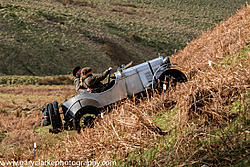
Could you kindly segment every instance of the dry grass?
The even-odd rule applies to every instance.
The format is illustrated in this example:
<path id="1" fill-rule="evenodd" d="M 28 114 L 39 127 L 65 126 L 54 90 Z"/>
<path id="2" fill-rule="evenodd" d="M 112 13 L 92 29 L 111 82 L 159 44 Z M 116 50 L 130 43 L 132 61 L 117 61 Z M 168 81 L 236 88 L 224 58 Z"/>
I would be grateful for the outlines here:
<path id="1" fill-rule="evenodd" d="M 187 75 L 192 77 L 194 73 L 197 73 L 201 71 L 205 72 L 208 68 L 208 60 L 212 61 L 214 65 L 227 56 L 229 56 L 237 52 L 245 46 L 250 43 L 250 7 L 248 4 L 246 7 L 238 11 L 236 15 L 233 16 L 227 20 L 217 25 L 213 30 L 203 34 L 202 36 L 192 42 L 182 51 L 176 54 L 172 57 L 172 61 L 181 64 L 181 70 L 187 73 Z"/>
<path id="2" fill-rule="evenodd" d="M 22 159 L 32 159 L 33 149 L 33 143 L 36 142 L 41 141 L 43 137 L 35 132 L 34 134 L 36 128 L 40 127 L 41 123 L 41 109 L 46 103 L 54 101 L 56 99 L 59 101 L 63 101 L 71 96 L 75 93 L 73 86 L 39 86 L 31 85 L 27 86 L 21 85 L 17 85 L 13 86 L 0 86 L 0 109 L 1 107 L 0 116 L 0 134 L 1 138 L 0 155 L 0 159 L 6 160 L 7 159 L 13 159 L 17 160 Z"/>
<path id="3" fill-rule="evenodd" d="M 105 115 L 103 120 L 97 121 L 94 129 L 87 129 L 81 132 L 81 134 L 73 136 L 68 136 L 67 140 L 64 141 L 62 147 L 66 148 L 70 148 L 66 154 L 61 157 L 68 159 L 81 159 L 88 160 L 93 158 L 98 160 L 107 159 L 113 159 L 114 156 L 121 158 L 125 158 L 128 153 L 134 150 L 142 149 L 145 145 L 164 134 L 160 128 L 158 127 L 151 121 L 150 116 L 151 115 L 160 110 L 164 109 L 164 103 L 162 103 L 163 97 L 157 96 L 153 100 L 149 99 L 142 102 L 136 105 L 130 101 L 126 101 L 118 107 L 114 107 L 110 112 Z M 85 154 L 84 158 L 82 155 Z"/>
<path id="4" fill-rule="evenodd" d="M 209 166 L 226 166 L 241 162 L 243 166 L 248 163 L 247 158 L 248 157 L 247 148 L 249 137 L 248 131 L 246 130 L 249 123 L 249 86 L 250 66 L 249 62 L 250 56 L 250 7 L 249 5 L 241 10 L 234 16 L 218 25 L 213 31 L 205 33 L 198 39 L 189 44 L 185 49 L 173 57 L 175 61 L 181 63 L 181 70 L 185 71 L 189 78 L 189 82 L 176 87 L 175 91 L 169 95 L 169 99 L 176 101 L 180 110 L 179 115 L 181 122 L 178 127 L 180 128 L 178 132 L 179 136 L 170 148 L 162 151 L 156 157 L 160 165 L 179 165 L 183 166 L 188 165 L 200 165 L 205 164 Z M 242 102 L 235 112 L 228 112 L 233 110 L 232 104 L 238 101 Z M 210 59 L 213 63 L 212 68 L 207 67 Z M 213 134 L 214 131 L 218 131 L 217 134 Z M 244 48 L 241 53 L 237 53 Z M 168 155 L 163 152 L 168 151 Z"/>
<path id="5" fill-rule="evenodd" d="M 237 54 L 236 53 L 250 43 L 250 7 L 248 4 L 247 7 L 241 10 L 234 16 L 218 25 L 213 31 L 205 33 L 198 39 L 189 44 L 184 50 L 174 56 L 174 59 L 181 64 L 181 70 L 186 72 L 190 80 L 188 83 L 177 89 L 173 96 L 177 99 L 185 99 L 179 102 L 185 112 L 188 112 L 188 116 L 192 116 L 196 114 L 207 113 L 207 119 L 217 119 L 220 123 L 224 118 L 224 107 L 233 103 L 235 99 L 240 98 L 241 92 L 246 92 L 249 87 L 250 66 L 249 63 L 249 49 L 248 49 L 245 57 L 241 59 L 241 55 Z M 210 69 L 208 63 L 210 59 L 213 63 Z"/>
<path id="6" fill-rule="evenodd" d="M 0 123 L 4 128 L 12 132 L 18 131 L 18 133 L 12 133 L 3 139 L 2 143 L 12 146 L 18 143 L 20 147 L 25 143 L 28 147 L 14 149 L 8 154 L 1 151 L 4 155 L 0 159 L 30 159 L 32 155 L 31 143 L 40 139 L 39 145 L 38 158 L 43 159 L 88 160 L 117 160 L 125 161 L 125 165 L 130 166 L 144 165 L 145 166 L 188 165 L 196 164 L 197 165 L 206 164 L 210 166 L 216 166 L 216 164 L 227 165 L 238 162 L 239 159 L 249 156 L 246 151 L 247 139 L 248 130 L 239 123 L 234 131 L 228 133 L 223 127 L 229 126 L 239 118 L 243 118 L 244 123 L 249 122 L 249 101 L 249 95 L 245 96 L 246 92 L 249 92 L 249 76 L 250 69 L 249 65 L 250 19 L 250 6 L 248 5 L 234 16 L 226 21 L 218 25 L 213 31 L 205 33 L 198 39 L 189 44 L 184 50 L 173 56 L 172 61 L 181 65 L 180 69 L 186 73 L 189 77 L 189 82 L 178 85 L 165 94 L 154 93 L 152 97 L 148 97 L 143 100 L 127 100 L 116 106 L 111 110 L 106 112 L 103 120 L 97 119 L 95 123 L 95 128 L 91 129 L 87 128 L 79 134 L 66 131 L 58 135 L 48 134 L 33 134 L 32 130 L 38 126 L 39 115 L 37 111 L 28 116 L 24 116 L 17 118 L 2 111 L 1 118 L 6 118 L 7 122 L 2 119 Z M 154 148 L 155 146 L 159 147 L 157 153 L 149 162 L 145 160 L 144 154 L 140 154 L 139 161 L 135 158 L 129 159 L 131 152 L 142 153 L 148 148 Z M 68 97 L 73 94 L 58 87 L 62 92 L 58 94 L 57 90 L 53 91 L 53 96 L 50 96 L 50 91 L 46 90 L 44 96 L 58 101 L 62 101 L 66 98 L 59 95 L 64 94 Z M 157 122 L 153 123 L 153 118 L 157 117 L 159 112 L 166 114 L 165 118 L 171 120 L 164 125 L 167 132 L 162 131 Z M 243 109 L 237 109 L 236 113 L 226 112 L 231 110 L 233 104 L 238 101 L 242 101 Z M 9 90 L 14 88 L 5 87 L 1 89 L 3 93 L 13 92 Z M 213 64 L 212 69 L 208 68 L 208 60 L 212 60 Z M 210 139 L 210 144 L 202 144 L 203 139 Z M 243 56 L 242 53 L 237 54 L 242 48 L 246 48 Z M 211 134 L 216 130 L 222 132 L 218 134 Z M 8 149 L 11 150 L 10 147 L 4 147 L 0 150 Z M 26 118 L 30 118 L 31 121 L 25 122 Z M 25 95 L 26 89 L 20 92 Z M 34 103 L 41 104 L 38 99 Z M 166 115 L 169 113 L 174 113 L 171 115 Z M 71 87 L 70 92 L 74 91 Z M 19 128 L 15 129 L 17 124 Z"/>

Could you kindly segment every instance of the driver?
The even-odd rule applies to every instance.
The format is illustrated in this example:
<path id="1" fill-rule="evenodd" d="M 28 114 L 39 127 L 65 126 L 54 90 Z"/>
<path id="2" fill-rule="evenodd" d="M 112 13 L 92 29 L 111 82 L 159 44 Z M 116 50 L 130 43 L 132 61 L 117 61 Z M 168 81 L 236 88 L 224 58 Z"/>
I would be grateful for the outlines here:
<path id="1" fill-rule="evenodd" d="M 74 83 L 76 90 L 77 91 L 88 90 L 86 91 L 93 92 L 102 92 L 106 87 L 101 81 L 105 79 L 111 71 L 112 69 L 112 67 L 108 67 L 110 68 L 101 74 L 95 76 L 92 74 L 92 70 L 90 67 L 80 68 L 79 67 L 79 66 L 73 69 L 73 75 L 75 76 Z"/>

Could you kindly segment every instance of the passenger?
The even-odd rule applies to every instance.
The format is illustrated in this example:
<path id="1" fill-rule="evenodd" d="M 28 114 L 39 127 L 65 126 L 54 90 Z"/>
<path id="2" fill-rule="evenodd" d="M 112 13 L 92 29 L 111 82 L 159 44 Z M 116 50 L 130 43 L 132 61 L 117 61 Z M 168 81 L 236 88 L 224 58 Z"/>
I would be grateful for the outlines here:
<path id="1" fill-rule="evenodd" d="M 83 86 L 81 86 L 80 78 L 81 76 L 81 69 L 83 69 L 79 66 L 76 67 L 71 70 L 73 70 L 74 82 L 75 90 L 79 92 L 81 92 L 85 90 L 86 90 L 88 89 Z"/>
<path id="2" fill-rule="evenodd" d="M 101 74 L 94 76 L 93 77 L 92 70 L 90 67 L 86 67 L 81 69 L 81 67 L 79 70 L 79 66 L 75 68 L 74 67 L 73 72 L 74 77 L 75 75 L 74 83 L 76 90 L 77 91 L 81 91 L 86 90 L 89 92 L 101 92 L 105 90 L 106 86 L 106 85 L 101 82 L 103 80 L 106 78 L 112 69 L 112 67 L 108 67 L 110 68 L 104 72 L 102 73 L 104 74 Z M 75 72 L 74 73 L 74 68 L 75 70 Z"/>

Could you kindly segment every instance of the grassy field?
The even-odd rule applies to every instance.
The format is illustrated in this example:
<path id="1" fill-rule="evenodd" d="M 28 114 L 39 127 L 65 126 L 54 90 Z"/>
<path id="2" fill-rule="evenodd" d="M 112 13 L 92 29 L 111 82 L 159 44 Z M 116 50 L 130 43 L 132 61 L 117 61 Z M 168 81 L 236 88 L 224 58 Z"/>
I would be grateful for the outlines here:
<path id="1" fill-rule="evenodd" d="M 205 31 L 212 29 L 216 24 L 234 14 L 239 9 L 250 0 L 223 0 L 219 1 L 209 0 L 191 0 L 187 1 L 179 0 L 153 0 L 139 0 L 133 1 L 123 0 L 40 0 L 24 0 L 20 1 L 12 0 L 0 0 L 0 75 L 56 75 L 68 74 L 74 66 L 78 65 L 85 66 L 92 66 L 95 70 L 95 72 L 99 72 L 110 66 L 116 67 L 122 64 L 132 61 L 136 64 L 157 57 L 158 52 L 170 55 L 179 50 L 184 48 L 188 43 L 195 39 Z"/>

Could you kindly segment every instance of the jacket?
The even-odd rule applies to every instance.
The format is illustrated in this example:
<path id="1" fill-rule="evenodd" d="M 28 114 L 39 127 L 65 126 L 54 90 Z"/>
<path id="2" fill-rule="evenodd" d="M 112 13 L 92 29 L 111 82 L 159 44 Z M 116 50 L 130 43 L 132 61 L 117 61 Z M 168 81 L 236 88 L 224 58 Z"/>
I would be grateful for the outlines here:
<path id="1" fill-rule="evenodd" d="M 93 89 L 100 88 L 104 86 L 102 82 L 101 81 L 105 79 L 108 75 L 110 71 L 108 70 L 107 70 L 101 74 L 94 76 L 91 74 L 86 77 L 82 77 L 82 81 L 85 88 L 89 88 Z"/>
<path id="2" fill-rule="evenodd" d="M 100 89 L 96 91 L 99 91 L 97 92 L 101 91 L 104 86 L 101 81 L 105 79 L 110 72 L 110 70 L 107 70 L 101 74 L 94 76 L 92 74 L 86 77 L 75 77 L 74 79 L 74 83 L 76 91 L 80 92 L 86 90 L 88 89 L 86 88 L 95 89 Z M 83 86 L 81 86 L 81 79 L 83 83 Z"/>
<path id="3" fill-rule="evenodd" d="M 86 89 L 88 89 L 83 86 L 81 86 L 80 77 L 76 77 L 75 76 L 74 81 L 75 90 L 79 92 L 86 90 Z"/>

